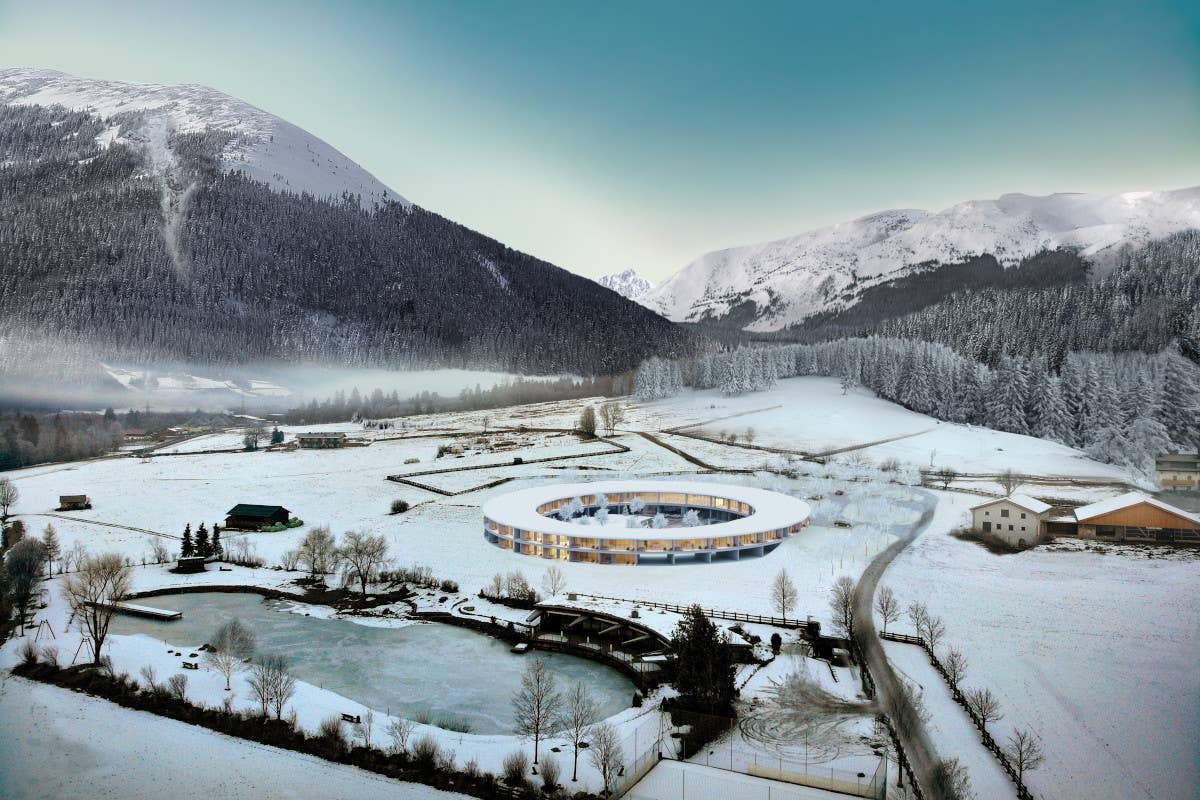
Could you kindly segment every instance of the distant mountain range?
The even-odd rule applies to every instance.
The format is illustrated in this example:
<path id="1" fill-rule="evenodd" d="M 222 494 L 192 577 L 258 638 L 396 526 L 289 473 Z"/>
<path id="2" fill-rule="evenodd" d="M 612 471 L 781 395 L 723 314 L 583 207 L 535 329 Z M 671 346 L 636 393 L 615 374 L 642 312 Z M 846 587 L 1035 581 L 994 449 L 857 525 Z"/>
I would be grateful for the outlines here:
<path id="1" fill-rule="evenodd" d="M 613 293 L 596 291 L 595 283 L 507 246 L 413 204 L 325 142 L 262 110 L 204 86 L 144 85 L 85 79 L 39 69 L 3 69 L 0 77 L 0 375 L 53 372 L 71 379 L 90 371 L 112 384 L 99 363 L 213 365 L 277 362 L 406 368 L 481 367 L 526 373 L 610 374 L 633 368 L 647 356 L 690 353 L 697 336 Z"/>
<path id="2" fill-rule="evenodd" d="M 639 275 L 634 269 L 630 268 L 618 273 L 603 276 L 597 281 L 600 285 L 610 289 L 629 299 L 637 299 L 643 297 L 653 288 L 653 284 L 647 279 Z"/>
<path id="3" fill-rule="evenodd" d="M 713 252 L 700 257 L 637 300 L 675 321 L 718 323 L 757 332 L 778 331 L 820 315 L 831 316 L 855 307 L 872 288 L 905 287 L 915 277 L 984 259 L 1005 269 L 1057 250 L 1087 262 L 1094 276 L 1107 274 L 1123 246 L 1135 247 L 1178 231 L 1200 228 L 1200 187 L 1172 191 L 1136 192 L 1112 195 L 1058 194 L 1042 197 L 1011 193 L 994 200 L 968 201 L 936 213 L 913 208 L 885 211 L 781 240 Z M 955 288 L 955 277 L 937 278 L 948 289 Z M 916 306 L 897 306 L 896 311 L 915 310 Z"/>

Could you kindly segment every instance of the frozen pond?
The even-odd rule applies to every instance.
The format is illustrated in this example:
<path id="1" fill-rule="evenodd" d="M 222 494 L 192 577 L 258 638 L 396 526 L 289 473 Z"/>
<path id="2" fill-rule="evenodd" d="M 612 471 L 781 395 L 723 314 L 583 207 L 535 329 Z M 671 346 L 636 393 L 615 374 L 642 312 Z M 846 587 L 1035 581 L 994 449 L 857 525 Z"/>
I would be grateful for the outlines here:
<path id="1" fill-rule="evenodd" d="M 112 620 L 112 634 L 144 634 L 185 649 L 194 649 L 208 640 L 219 625 L 236 617 L 256 634 L 259 653 L 285 654 L 299 680 L 322 687 L 373 708 L 409 718 L 425 718 L 437 725 L 438 720 L 455 719 L 468 723 L 475 734 L 513 733 L 511 698 L 532 655 L 513 655 L 504 642 L 473 631 L 444 624 L 415 624 L 397 628 L 372 627 L 341 619 L 321 619 L 294 612 L 295 603 L 265 600 L 256 594 L 216 592 L 161 596 L 137 600 L 137 604 L 183 611 L 183 619 L 166 622 L 119 614 Z M 576 682 L 586 685 L 599 702 L 604 717 L 629 707 L 634 689 L 632 682 L 616 670 L 592 661 L 559 653 L 538 653 L 547 659 L 562 689 Z"/>

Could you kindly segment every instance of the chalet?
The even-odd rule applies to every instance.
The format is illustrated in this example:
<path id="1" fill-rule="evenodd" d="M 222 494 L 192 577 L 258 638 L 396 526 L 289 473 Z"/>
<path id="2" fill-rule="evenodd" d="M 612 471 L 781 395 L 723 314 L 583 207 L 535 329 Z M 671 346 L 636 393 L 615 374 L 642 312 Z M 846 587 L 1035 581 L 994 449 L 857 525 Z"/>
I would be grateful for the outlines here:
<path id="1" fill-rule="evenodd" d="M 1077 508 L 1074 512 L 1074 536 L 1105 541 L 1119 541 L 1200 544 L 1200 516 L 1183 510 L 1141 492 L 1131 492 L 1120 496 Z"/>
<path id="2" fill-rule="evenodd" d="M 1014 494 L 1007 497 L 989 501 L 971 508 L 973 529 L 999 538 L 1012 547 L 1024 547 L 1036 543 L 1044 533 L 1044 521 L 1051 506 L 1034 498 L 1019 494 Z"/>
<path id="3" fill-rule="evenodd" d="M 256 531 L 263 527 L 267 527 L 277 524 L 286 524 L 290 517 L 290 511 L 284 507 L 276 506 L 249 504 L 238 504 L 228 511 L 224 527 L 227 529 L 252 530 Z"/>
<path id="4" fill-rule="evenodd" d="M 310 432 L 297 434 L 296 439 L 302 449 L 327 449 L 340 447 L 346 442 L 346 434 L 341 432 Z"/>
<path id="5" fill-rule="evenodd" d="M 60 504 L 58 510 L 62 511 L 71 510 L 83 510 L 91 508 L 90 498 L 86 495 L 63 495 L 58 497 Z"/>
<path id="6" fill-rule="evenodd" d="M 1159 482 L 1163 489 L 1169 491 L 1200 491 L 1200 454 L 1191 453 L 1189 454 L 1161 454 L 1156 457 L 1156 469 Z"/>

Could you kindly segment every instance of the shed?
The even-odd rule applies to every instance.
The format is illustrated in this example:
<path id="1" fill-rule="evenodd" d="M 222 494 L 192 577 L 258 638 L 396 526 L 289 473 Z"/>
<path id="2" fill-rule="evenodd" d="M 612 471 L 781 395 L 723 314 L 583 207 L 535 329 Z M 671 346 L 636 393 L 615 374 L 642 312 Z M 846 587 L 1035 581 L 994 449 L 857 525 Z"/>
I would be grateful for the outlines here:
<path id="1" fill-rule="evenodd" d="M 178 559 L 176 571 L 182 573 L 196 573 L 206 571 L 205 563 L 206 559 L 202 556 L 192 556 L 188 557 L 181 557 Z"/>
<path id="2" fill-rule="evenodd" d="M 90 498 L 86 495 L 60 495 L 59 500 L 60 504 L 58 510 L 82 510 L 91 508 Z"/>
<path id="3" fill-rule="evenodd" d="M 295 435 L 300 448 L 313 449 L 328 449 L 341 447 L 347 438 L 344 432 L 306 432 Z"/>
<path id="4" fill-rule="evenodd" d="M 254 530 L 277 524 L 286 524 L 290 517 L 290 511 L 284 507 L 275 505 L 238 504 L 227 512 L 225 529 Z"/>

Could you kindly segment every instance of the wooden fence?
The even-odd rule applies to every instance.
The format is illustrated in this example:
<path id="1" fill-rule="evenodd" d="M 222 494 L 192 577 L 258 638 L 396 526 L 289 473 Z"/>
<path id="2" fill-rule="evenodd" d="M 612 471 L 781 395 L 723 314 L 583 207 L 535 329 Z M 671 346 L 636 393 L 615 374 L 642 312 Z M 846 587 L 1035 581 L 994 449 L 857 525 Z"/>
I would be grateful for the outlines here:
<path id="1" fill-rule="evenodd" d="M 701 608 L 702 613 L 711 618 L 742 622 L 758 623 L 793 629 L 806 625 L 808 621 L 797 618 L 786 618 L 707 608 Z M 690 606 L 675 604 L 580 593 L 573 593 L 578 597 L 585 597 L 593 599 L 627 603 L 661 609 L 678 613 L 686 613 L 690 610 Z"/>
<path id="2" fill-rule="evenodd" d="M 968 701 L 962 691 L 952 683 L 948 673 L 933 649 L 923 637 L 888 632 L 880 635 L 882 639 L 912 644 L 922 647 L 926 652 L 932 665 L 946 682 L 955 701 L 965 709 L 980 735 L 984 746 L 993 753 L 1016 787 L 1019 800 L 1034 800 L 1034 796 L 1025 784 L 1003 748 L 997 743 L 986 727 L 985 723 Z"/>

